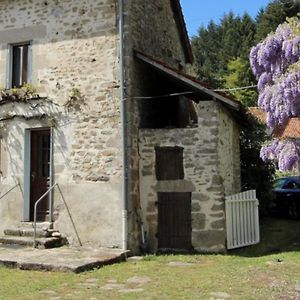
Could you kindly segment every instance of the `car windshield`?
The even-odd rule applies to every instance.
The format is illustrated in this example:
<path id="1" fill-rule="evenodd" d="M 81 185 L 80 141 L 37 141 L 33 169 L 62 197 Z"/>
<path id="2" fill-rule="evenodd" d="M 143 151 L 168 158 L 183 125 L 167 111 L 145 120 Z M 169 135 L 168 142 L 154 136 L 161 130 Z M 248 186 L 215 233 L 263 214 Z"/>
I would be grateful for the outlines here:
<path id="1" fill-rule="evenodd" d="M 278 179 L 274 181 L 273 186 L 274 189 L 300 189 L 300 181 L 298 177 L 285 177 L 283 178 L 278 178 Z"/>
<path id="2" fill-rule="evenodd" d="M 273 185 L 273 188 L 282 188 L 282 187 L 286 181 L 286 179 L 282 178 L 277 180 L 276 180 Z"/>

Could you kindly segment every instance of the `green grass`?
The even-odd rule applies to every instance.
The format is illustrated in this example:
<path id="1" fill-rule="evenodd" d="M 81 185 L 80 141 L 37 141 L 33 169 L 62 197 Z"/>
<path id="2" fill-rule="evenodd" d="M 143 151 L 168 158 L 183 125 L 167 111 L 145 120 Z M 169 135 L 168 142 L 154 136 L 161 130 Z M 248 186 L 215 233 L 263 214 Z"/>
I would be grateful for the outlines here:
<path id="1" fill-rule="evenodd" d="M 235 256 L 208 255 L 147 257 L 145 261 L 123 263 L 106 267 L 102 269 L 77 275 L 72 274 L 22 271 L 18 270 L 0 269 L 0 299 L 54 299 L 58 297 L 62 299 L 185 299 L 211 299 L 211 292 L 225 292 L 231 295 L 231 299 L 290 299 L 294 299 L 297 294 L 295 287 L 300 281 L 300 270 L 299 265 L 300 253 L 290 252 L 277 255 L 268 255 L 254 258 Z M 122 284 L 129 288 L 142 288 L 142 291 L 127 293 L 120 293 L 119 289 L 105 290 L 100 288 L 111 282 Z M 141 285 L 127 283 L 128 279 L 135 276 L 148 277 L 151 281 Z M 168 264 L 174 261 L 186 261 L 193 264 L 187 266 L 172 266 Z M 95 283 L 95 285 L 89 285 L 89 281 Z"/>
<path id="2" fill-rule="evenodd" d="M 299 266 L 300 258 L 299 244 L 297 240 L 300 227 L 300 222 L 270 219 L 262 221 L 262 244 L 253 247 L 232 251 L 227 255 L 185 255 L 147 256 L 141 261 L 131 261 L 105 267 L 99 270 L 79 274 L 55 273 L 17 270 L 0 268 L 0 299 L 116 299 L 212 299 L 212 292 L 223 292 L 229 294 L 231 299 L 253 299 L 257 300 L 276 299 L 296 299 L 300 294 L 300 270 Z M 183 266 L 174 266 L 169 262 L 185 262 L 191 263 Z M 141 285 L 131 281 L 136 277 L 146 280 Z M 102 288 L 112 283 L 116 288 L 109 290 Z M 134 289 L 125 293 L 121 290 L 125 288 Z"/>

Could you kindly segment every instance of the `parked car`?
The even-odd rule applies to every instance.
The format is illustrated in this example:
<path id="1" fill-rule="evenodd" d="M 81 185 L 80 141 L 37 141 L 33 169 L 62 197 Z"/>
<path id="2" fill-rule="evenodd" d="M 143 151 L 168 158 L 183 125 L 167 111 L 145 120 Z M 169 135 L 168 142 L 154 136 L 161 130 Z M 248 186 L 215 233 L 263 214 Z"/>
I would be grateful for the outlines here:
<path id="1" fill-rule="evenodd" d="M 284 177 L 279 178 L 274 182 L 273 187 L 274 199 L 273 212 L 274 210 L 281 216 L 288 217 L 292 219 L 300 219 L 300 177 L 294 176 Z"/>

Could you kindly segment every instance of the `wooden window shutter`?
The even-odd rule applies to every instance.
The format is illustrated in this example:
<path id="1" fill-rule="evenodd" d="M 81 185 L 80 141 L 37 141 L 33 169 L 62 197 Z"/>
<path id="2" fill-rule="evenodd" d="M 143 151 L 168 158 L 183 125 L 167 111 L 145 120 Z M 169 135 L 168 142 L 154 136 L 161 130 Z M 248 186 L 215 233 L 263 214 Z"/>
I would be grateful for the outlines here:
<path id="1" fill-rule="evenodd" d="M 156 176 L 157 180 L 173 180 L 184 179 L 183 155 L 183 147 L 156 147 Z"/>

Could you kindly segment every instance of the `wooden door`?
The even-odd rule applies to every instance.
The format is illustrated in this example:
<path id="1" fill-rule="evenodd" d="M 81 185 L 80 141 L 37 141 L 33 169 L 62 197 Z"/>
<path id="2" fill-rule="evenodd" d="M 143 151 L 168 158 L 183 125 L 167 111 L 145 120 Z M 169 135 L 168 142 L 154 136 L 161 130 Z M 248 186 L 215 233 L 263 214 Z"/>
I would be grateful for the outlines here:
<path id="1" fill-rule="evenodd" d="M 182 250 L 184 249 L 189 250 L 192 248 L 191 241 L 191 193 L 183 192 L 176 192 L 172 193 L 158 193 L 158 249 L 177 249 Z"/>
<path id="2" fill-rule="evenodd" d="M 49 187 L 50 163 L 50 129 L 44 129 L 42 130 L 35 130 L 31 132 L 31 165 L 30 192 L 30 220 L 32 221 L 34 218 L 34 205 L 39 198 L 46 192 Z M 37 221 L 45 221 L 48 213 L 49 205 L 49 194 L 38 204 L 37 211 Z"/>

